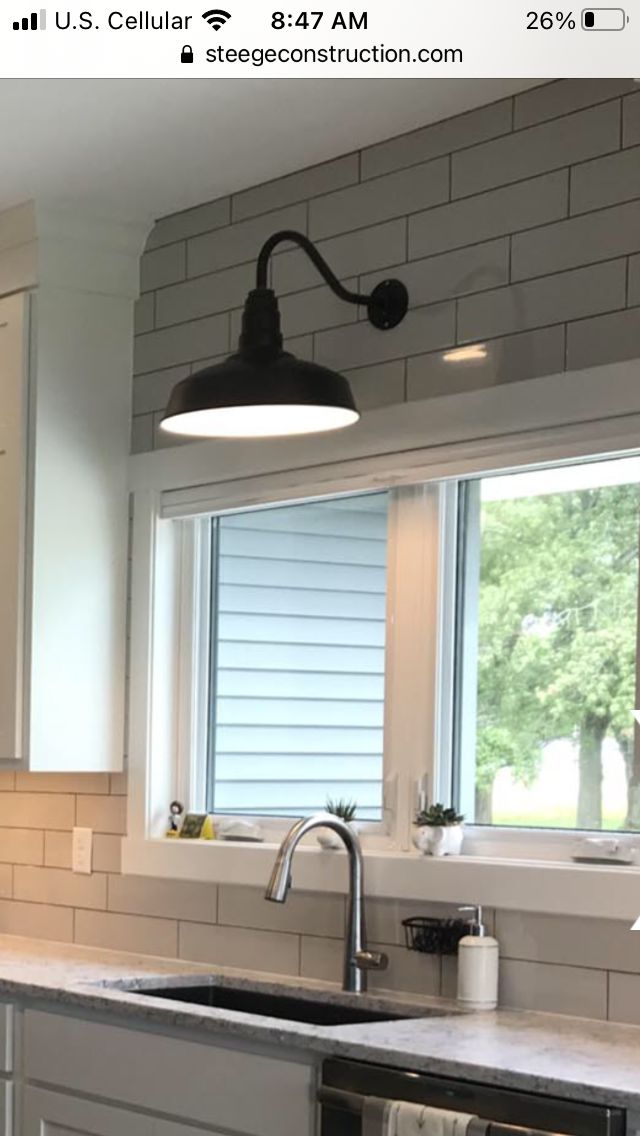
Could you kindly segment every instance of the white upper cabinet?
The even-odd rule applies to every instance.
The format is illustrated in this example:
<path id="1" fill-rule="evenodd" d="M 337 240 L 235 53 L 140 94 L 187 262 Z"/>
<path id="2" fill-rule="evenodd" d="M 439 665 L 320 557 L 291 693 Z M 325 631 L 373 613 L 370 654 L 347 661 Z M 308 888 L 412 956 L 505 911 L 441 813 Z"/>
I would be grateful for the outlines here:
<path id="1" fill-rule="evenodd" d="M 12 296 L 0 302 L 0 758 L 21 757 L 23 750 L 22 734 L 24 607 L 26 507 L 26 483 L 27 461 L 26 434 L 27 411 L 26 354 L 27 337 L 26 300 L 23 296 Z"/>
<path id="2" fill-rule="evenodd" d="M 140 231 L 41 215 L 31 205 L 0 215 L 0 288 L 14 293 L 0 299 L 0 761 L 39 771 L 116 771 L 123 758 L 128 508 L 127 465 L 129 434 L 133 303 L 136 291 Z M 18 279 L 8 280 L 10 270 L 18 272 Z"/>

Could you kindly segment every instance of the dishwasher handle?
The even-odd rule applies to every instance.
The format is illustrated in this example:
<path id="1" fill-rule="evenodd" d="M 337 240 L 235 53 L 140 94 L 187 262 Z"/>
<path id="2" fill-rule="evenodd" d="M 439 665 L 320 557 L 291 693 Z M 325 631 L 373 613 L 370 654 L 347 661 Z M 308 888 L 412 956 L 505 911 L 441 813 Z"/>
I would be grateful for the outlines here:
<path id="1" fill-rule="evenodd" d="M 557 1133 L 541 1129 L 494 1122 L 480 1117 L 473 1117 L 467 1130 L 467 1136 L 558 1136 Z M 365 1096 L 345 1090 L 322 1086 L 317 1093 L 319 1102 L 342 1111 L 357 1115 L 362 1115 Z M 366 1099 L 376 1099 L 374 1096 Z"/>

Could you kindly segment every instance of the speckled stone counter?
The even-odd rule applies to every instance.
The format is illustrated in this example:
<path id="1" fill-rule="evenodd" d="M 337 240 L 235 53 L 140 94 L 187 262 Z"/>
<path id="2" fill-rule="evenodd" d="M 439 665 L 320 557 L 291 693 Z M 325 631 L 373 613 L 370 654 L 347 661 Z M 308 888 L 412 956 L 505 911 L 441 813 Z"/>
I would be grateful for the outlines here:
<path id="1" fill-rule="evenodd" d="M 337 1056 L 450 1076 L 579 1100 L 621 1106 L 640 1112 L 640 1027 L 528 1012 L 508 1011 L 474 1014 L 458 1014 L 454 1004 L 437 999 L 345 995 L 332 984 L 295 979 L 289 980 L 213 967 L 0 935 L 0 997 L 77 1008 L 78 1013 L 98 1013 L 132 1027 L 151 1025 L 158 1029 L 195 1031 L 216 1037 L 217 1044 L 223 1044 L 225 1035 L 262 1047 L 275 1045 L 312 1056 Z M 296 991 L 321 991 L 323 1000 L 339 1003 L 353 1003 L 411 1013 L 410 1019 L 333 1027 L 310 1025 L 145 996 L 145 988 L 207 981 L 207 975 L 217 983 L 280 992 L 295 987 Z"/>

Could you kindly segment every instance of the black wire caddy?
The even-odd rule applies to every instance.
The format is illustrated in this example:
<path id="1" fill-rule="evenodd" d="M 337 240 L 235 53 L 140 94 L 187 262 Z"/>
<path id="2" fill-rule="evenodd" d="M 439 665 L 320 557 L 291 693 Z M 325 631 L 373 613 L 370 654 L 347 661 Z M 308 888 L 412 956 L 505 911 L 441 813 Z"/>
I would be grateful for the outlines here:
<path id="1" fill-rule="evenodd" d="M 405 934 L 405 944 L 408 950 L 429 954 L 456 955 L 460 940 L 469 933 L 469 922 L 458 919 L 445 919 L 422 916 L 406 918 L 402 923 Z"/>

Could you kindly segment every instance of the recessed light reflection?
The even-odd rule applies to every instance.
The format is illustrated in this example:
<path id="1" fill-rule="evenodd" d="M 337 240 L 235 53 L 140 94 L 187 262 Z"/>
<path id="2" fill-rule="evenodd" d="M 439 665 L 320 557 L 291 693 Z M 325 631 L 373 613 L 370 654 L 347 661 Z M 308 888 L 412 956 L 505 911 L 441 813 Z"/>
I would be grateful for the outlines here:
<path id="1" fill-rule="evenodd" d="M 442 354 L 444 361 L 452 363 L 462 363 L 483 360 L 487 358 L 488 352 L 487 348 L 485 344 L 475 344 L 448 351 Z"/>

